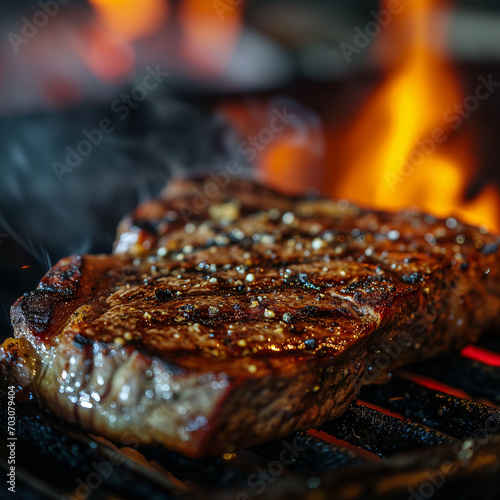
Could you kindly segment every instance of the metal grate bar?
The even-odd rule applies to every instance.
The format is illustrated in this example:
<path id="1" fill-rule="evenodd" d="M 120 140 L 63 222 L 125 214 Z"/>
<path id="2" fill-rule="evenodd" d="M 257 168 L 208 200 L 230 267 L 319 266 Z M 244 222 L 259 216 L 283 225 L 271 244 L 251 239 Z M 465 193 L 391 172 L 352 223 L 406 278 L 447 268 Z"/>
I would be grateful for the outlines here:
<path id="1" fill-rule="evenodd" d="M 458 388 L 462 389 L 475 398 L 484 398 L 489 400 L 496 404 L 500 404 L 500 367 L 490 366 L 475 360 L 469 359 L 456 354 L 451 354 L 405 367 L 405 371 L 413 372 L 419 374 L 432 378 Z"/>
<path id="2" fill-rule="evenodd" d="M 427 499 L 440 500 L 451 500 L 475 498 L 489 500 L 497 500 L 500 489 L 500 462 L 498 458 L 500 451 L 500 436 L 494 436 L 476 443 L 470 439 L 464 442 L 457 441 L 450 445 L 405 452 L 369 465 L 342 470 L 341 474 L 335 472 L 322 474 L 315 483 L 315 488 L 311 489 L 306 478 L 293 477 L 287 478 L 287 483 L 272 483 L 261 498 L 265 500 L 316 500 L 320 499 L 351 500 L 419 500 Z M 235 494 L 226 496 L 224 500 L 237 498 Z"/>
<path id="3" fill-rule="evenodd" d="M 480 433 L 492 434 L 500 431 L 500 411 L 487 405 L 449 395 L 423 386 L 402 377 L 394 376 L 391 381 L 383 385 L 374 384 L 363 388 L 360 395 L 362 399 L 399 413 L 403 416 L 459 439 L 476 436 Z"/>
<path id="4" fill-rule="evenodd" d="M 381 457 L 385 457 L 395 452 L 451 443 L 452 439 L 423 425 L 403 421 L 362 405 L 353 402 L 341 417 L 331 420 L 320 426 L 318 430 L 324 431 L 338 438 L 377 454 Z"/>
<path id="5" fill-rule="evenodd" d="M 328 443 L 320 439 L 303 432 L 299 432 L 294 434 L 285 440 L 271 442 L 251 448 L 252 451 L 269 460 L 277 460 L 282 462 L 286 462 L 286 466 L 292 473 L 319 472 L 329 470 L 335 470 L 347 466 L 356 466 L 369 462 L 353 452 L 344 448 Z"/>

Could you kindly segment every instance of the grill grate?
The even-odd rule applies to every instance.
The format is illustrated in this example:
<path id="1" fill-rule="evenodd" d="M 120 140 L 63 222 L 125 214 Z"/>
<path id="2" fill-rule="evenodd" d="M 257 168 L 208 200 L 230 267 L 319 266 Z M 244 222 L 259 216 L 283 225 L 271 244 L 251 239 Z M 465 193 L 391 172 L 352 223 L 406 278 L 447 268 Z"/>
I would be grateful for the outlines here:
<path id="1" fill-rule="evenodd" d="M 496 406 L 500 400 L 500 368 L 454 354 L 408 367 L 385 384 L 364 387 L 357 403 L 352 404 L 342 417 L 325 423 L 315 433 L 298 432 L 286 439 L 251 448 L 230 456 L 192 459 L 158 447 L 143 447 L 138 450 L 120 449 L 103 439 L 85 433 L 40 410 L 35 401 L 17 402 L 17 490 L 26 499 L 51 498 L 75 498 L 110 499 L 147 498 L 153 500 L 194 498 L 309 498 L 331 498 L 333 491 L 336 498 L 446 498 L 473 487 L 486 498 L 496 498 L 500 488 L 500 411 Z M 418 376 L 430 377 L 466 391 L 474 398 L 488 400 L 489 404 L 459 397 L 432 389 L 418 382 Z M 499 342 L 495 338 L 483 340 L 484 349 L 500 351 Z M 6 467 L 6 440 L 2 438 L 2 467 Z M 6 411 L 1 411 L 2 432 L 6 431 Z M 451 471 L 442 469 L 447 464 Z"/>
<path id="2" fill-rule="evenodd" d="M 286 447 L 282 441 L 276 441 L 252 448 L 252 451 L 269 461 L 280 460 L 280 455 L 286 448 L 294 448 L 288 454 L 287 459 L 291 461 L 286 467 L 293 473 L 301 473 L 318 472 L 336 470 L 348 466 L 354 466 L 366 463 L 366 460 L 361 457 L 354 452 L 338 446 L 333 445 L 309 434 L 300 432 L 295 434 L 292 438 L 283 441 L 292 446 Z M 293 451 L 297 451 L 295 457 Z"/>
<path id="3" fill-rule="evenodd" d="M 462 439 L 474 436 L 478 429 L 490 429 L 490 432 L 500 431 L 500 411 L 484 404 L 457 397 L 424 387 L 405 378 L 396 376 L 388 383 L 384 385 L 374 385 L 363 388 L 360 398 L 379 405 L 389 410 L 400 413 L 404 417 L 425 425 L 458 439 Z M 500 391 L 500 384 L 496 390 Z"/>
<path id="4" fill-rule="evenodd" d="M 474 398 L 483 398 L 492 402 L 498 405 L 500 404 L 500 367 L 490 366 L 475 360 L 465 358 L 457 354 L 449 354 L 451 355 L 441 357 L 409 367 L 408 369 L 414 372 L 437 380 L 458 388 L 462 389 Z"/>
<path id="5" fill-rule="evenodd" d="M 453 441 L 443 434 L 423 425 L 416 424 L 412 422 L 406 422 L 354 402 L 341 417 L 327 422 L 320 427 L 321 430 L 385 458 L 395 452 L 437 445 L 449 444 Z"/>

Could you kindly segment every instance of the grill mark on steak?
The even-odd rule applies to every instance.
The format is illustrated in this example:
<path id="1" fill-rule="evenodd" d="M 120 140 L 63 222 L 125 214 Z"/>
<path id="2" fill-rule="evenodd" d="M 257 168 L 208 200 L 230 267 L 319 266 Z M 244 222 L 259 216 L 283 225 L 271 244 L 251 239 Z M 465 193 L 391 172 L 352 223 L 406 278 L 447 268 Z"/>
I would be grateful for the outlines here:
<path id="1" fill-rule="evenodd" d="M 12 379 L 34 391 L 42 402 L 68 421 L 118 441 L 125 433 L 143 443 L 158 443 L 190 455 L 225 452 L 315 426 L 343 412 L 362 384 L 371 381 L 369 366 L 387 343 L 397 342 L 402 353 L 387 370 L 475 340 L 481 331 L 498 322 L 500 287 L 496 237 L 460 223 L 451 231 L 443 220 L 409 211 L 393 214 L 368 211 L 344 202 L 283 196 L 250 182 L 233 180 L 226 190 L 220 190 L 206 207 L 197 207 L 195 192 L 204 189 L 203 181 L 174 184 L 161 199 L 145 203 L 120 224 L 114 255 L 63 258 L 43 279 L 37 290 L 20 298 L 11 310 L 16 336 L 0 348 L 3 371 Z"/>

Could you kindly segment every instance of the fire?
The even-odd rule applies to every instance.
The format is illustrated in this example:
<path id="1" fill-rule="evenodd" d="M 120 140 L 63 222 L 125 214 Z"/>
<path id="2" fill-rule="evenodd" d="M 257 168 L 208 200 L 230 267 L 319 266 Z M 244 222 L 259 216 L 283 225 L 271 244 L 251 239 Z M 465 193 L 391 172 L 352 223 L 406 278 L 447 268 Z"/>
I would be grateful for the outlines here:
<path id="1" fill-rule="evenodd" d="M 140 38 L 153 33 L 163 26 L 168 12 L 169 3 L 165 0 L 142 0 L 139 2 L 136 0 L 89 0 L 93 6 L 101 22 L 117 35 L 129 40 Z"/>
<path id="2" fill-rule="evenodd" d="M 420 0 L 416 2 L 404 2 L 402 12 L 397 14 L 381 36 L 385 36 L 384 46 L 397 47 L 402 45 L 396 68 L 370 99 L 343 139 L 343 159 L 340 172 L 331 189 L 332 195 L 351 199 L 360 203 L 386 209 L 395 209 L 405 206 L 414 205 L 439 216 L 456 215 L 473 224 L 485 225 L 497 232 L 500 228 L 500 206 L 498 192 L 493 188 L 485 189 L 478 198 L 469 202 L 464 201 L 465 191 L 476 168 L 472 142 L 467 125 L 458 113 L 464 97 L 453 71 L 443 55 L 442 41 L 429 35 L 442 31 L 442 24 L 437 30 L 433 23 L 438 15 L 436 1 Z M 410 33 L 405 42 L 401 40 L 401 33 Z M 391 0 L 383 0 L 383 7 L 387 8 Z"/>
<path id="3" fill-rule="evenodd" d="M 317 161 L 311 153 L 310 147 L 306 144 L 302 143 L 297 140 L 296 134 L 286 131 L 282 136 L 278 138 L 266 148 L 262 152 L 259 158 L 258 170 L 258 174 L 262 176 L 266 183 L 271 186 L 275 186 L 284 192 L 295 193 L 299 193 L 304 190 L 304 186 L 314 186 L 320 184 L 319 173 L 319 169 L 314 168 Z M 307 165 L 310 168 L 303 168 Z"/>
<path id="4" fill-rule="evenodd" d="M 264 99 L 242 104 L 238 102 L 226 101 L 219 106 L 218 112 L 230 120 L 238 131 L 241 139 L 238 150 L 246 161 L 255 165 L 256 178 L 268 185 L 292 194 L 300 193 L 309 188 L 319 189 L 323 182 L 324 171 L 323 166 L 324 139 L 319 118 L 310 110 L 290 99 L 286 99 L 282 102 L 278 99 Z"/>
<path id="5" fill-rule="evenodd" d="M 89 0 L 93 7 L 95 15 L 91 22 L 86 25 L 82 31 L 83 39 L 76 37 L 73 44 L 76 52 L 91 71 L 102 80 L 114 82 L 124 79 L 132 72 L 135 60 L 135 52 L 134 41 L 152 34 L 162 28 L 168 16 L 170 3 L 166 0 L 143 0 L 139 2 L 132 0 Z"/>
<path id="6" fill-rule="evenodd" d="M 204 0 L 182 0 L 179 6 L 179 14 L 182 33 L 181 50 L 181 56 L 189 60 L 198 73 L 211 77 L 220 75 L 227 67 L 230 62 L 241 34 L 243 10 L 245 4 L 245 0 L 233 0 L 229 2 L 225 0 L 208 1 Z"/>
<path id="7" fill-rule="evenodd" d="M 135 52 L 132 44 L 120 37 L 99 25 L 91 24 L 83 29 L 80 37 L 75 38 L 74 44 L 74 49 L 81 59 L 92 72 L 100 79 L 107 82 L 114 82 L 119 81 L 127 76 L 133 69 L 135 58 Z"/>
<path id="8" fill-rule="evenodd" d="M 115 81 L 126 77 L 133 69 L 138 45 L 137 41 L 160 32 L 164 35 L 163 42 L 169 40 L 164 57 L 178 58 L 180 62 L 199 77 L 218 77 L 226 70 L 237 47 L 239 38 L 242 32 L 242 17 L 246 0 L 217 0 L 213 1 L 199 0 L 180 0 L 176 3 L 169 0 L 89 0 L 94 10 L 94 17 L 85 34 L 85 44 L 77 50 L 80 56 L 95 75 L 106 81 Z"/>

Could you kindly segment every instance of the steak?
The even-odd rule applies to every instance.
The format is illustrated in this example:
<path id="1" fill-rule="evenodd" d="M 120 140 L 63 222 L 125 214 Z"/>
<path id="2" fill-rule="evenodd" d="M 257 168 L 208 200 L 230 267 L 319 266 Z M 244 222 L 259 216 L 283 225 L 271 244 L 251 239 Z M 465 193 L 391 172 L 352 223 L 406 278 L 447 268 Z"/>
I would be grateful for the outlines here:
<path id="1" fill-rule="evenodd" d="M 174 183 L 157 199 L 142 205 L 120 224 L 113 255 L 83 255 L 64 258 L 43 277 L 37 289 L 16 300 L 11 313 L 15 337 L 6 340 L 0 350 L 0 359 L 5 376 L 23 391 L 31 391 L 47 408 L 71 423 L 126 445 L 157 443 L 190 456 L 223 453 L 288 435 L 294 431 L 317 427 L 326 420 L 340 415 L 356 396 L 362 384 L 384 381 L 394 367 L 466 345 L 500 322 L 499 239 L 482 228 L 470 227 L 453 218 L 443 220 L 410 209 L 396 213 L 374 212 L 343 201 L 286 196 L 247 180 L 219 178 Z"/>

